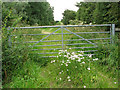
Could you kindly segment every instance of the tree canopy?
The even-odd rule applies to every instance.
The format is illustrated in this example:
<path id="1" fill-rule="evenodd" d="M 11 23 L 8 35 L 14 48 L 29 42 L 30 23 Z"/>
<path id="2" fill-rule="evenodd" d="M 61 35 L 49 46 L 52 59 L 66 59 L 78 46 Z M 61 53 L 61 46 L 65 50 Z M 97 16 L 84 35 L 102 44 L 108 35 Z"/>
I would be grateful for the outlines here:
<path id="1" fill-rule="evenodd" d="M 17 19 L 21 18 L 22 24 L 34 25 L 38 24 L 36 25 L 49 25 L 54 24 L 54 20 L 53 13 L 54 8 L 50 6 L 51 5 L 47 2 L 3 2 L 2 7 L 2 19 L 4 20 L 9 13 L 10 15 L 11 16 L 7 17 L 7 26 L 9 26 L 13 25 L 13 24 Z"/>
<path id="2" fill-rule="evenodd" d="M 76 14 L 76 12 L 72 10 L 68 10 L 68 9 L 64 11 L 65 12 L 61 14 L 63 14 L 63 19 L 62 20 L 63 24 L 67 25 L 67 23 L 68 25 L 70 20 L 75 20 Z"/>

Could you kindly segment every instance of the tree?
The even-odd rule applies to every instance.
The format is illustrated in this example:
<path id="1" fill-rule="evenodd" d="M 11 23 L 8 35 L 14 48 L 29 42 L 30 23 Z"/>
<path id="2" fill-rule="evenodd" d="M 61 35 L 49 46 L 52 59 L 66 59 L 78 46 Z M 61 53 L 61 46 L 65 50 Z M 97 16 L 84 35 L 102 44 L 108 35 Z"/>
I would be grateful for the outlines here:
<path id="1" fill-rule="evenodd" d="M 70 20 L 75 20 L 76 16 L 76 12 L 71 10 L 68 10 L 68 9 L 64 11 L 63 15 L 63 19 L 62 20 L 63 24 L 67 25 L 67 23 L 68 25 Z"/>
<path id="2" fill-rule="evenodd" d="M 29 2 L 27 8 L 26 6 L 26 11 L 28 18 L 28 20 L 27 20 L 30 25 L 32 25 L 36 23 L 39 25 L 50 25 L 52 21 L 53 22 L 54 21 L 53 17 L 54 19 L 53 14 L 53 7 L 50 7 L 50 4 L 47 2 Z"/>

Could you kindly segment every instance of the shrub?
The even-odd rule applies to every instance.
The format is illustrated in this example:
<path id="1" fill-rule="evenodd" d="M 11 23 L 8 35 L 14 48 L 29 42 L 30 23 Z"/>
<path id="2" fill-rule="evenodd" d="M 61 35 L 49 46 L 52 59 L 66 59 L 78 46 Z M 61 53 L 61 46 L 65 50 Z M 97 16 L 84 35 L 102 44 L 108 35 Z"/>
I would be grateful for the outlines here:
<path id="1" fill-rule="evenodd" d="M 98 47 L 97 58 L 98 56 L 100 60 L 99 63 L 100 64 L 106 67 L 107 69 L 112 70 L 113 67 L 114 69 L 114 66 L 117 70 L 118 66 L 117 68 L 118 64 L 118 45 L 119 43 L 117 38 L 113 41 L 115 41 L 114 44 L 109 44 L 105 45 L 99 44 Z"/>

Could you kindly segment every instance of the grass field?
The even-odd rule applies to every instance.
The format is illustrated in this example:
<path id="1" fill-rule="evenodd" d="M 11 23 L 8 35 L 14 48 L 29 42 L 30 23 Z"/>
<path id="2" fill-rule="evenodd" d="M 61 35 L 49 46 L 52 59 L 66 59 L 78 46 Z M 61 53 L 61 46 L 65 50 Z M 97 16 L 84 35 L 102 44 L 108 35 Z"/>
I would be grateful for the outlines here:
<path id="1" fill-rule="evenodd" d="M 14 74 L 11 78 L 10 82 L 3 85 L 3 87 L 16 88 L 118 88 L 118 69 L 116 69 L 116 66 L 110 67 L 111 63 L 113 63 L 112 56 L 110 57 L 103 57 L 102 59 L 98 58 L 100 57 L 88 55 L 90 56 L 83 56 L 83 54 L 91 54 L 89 53 L 84 52 L 72 53 L 77 51 L 92 50 L 96 50 L 99 48 L 95 49 L 94 48 L 84 49 L 72 49 L 70 48 L 77 47 L 92 47 L 95 45 L 91 45 L 90 44 L 86 45 L 72 45 L 74 46 L 68 45 L 64 45 L 64 50 L 56 50 L 56 48 L 62 48 L 62 45 L 60 46 L 48 46 L 34 47 L 31 49 L 54 49 L 52 50 L 43 50 L 31 51 L 30 50 L 31 54 L 40 53 L 59 52 L 60 53 L 54 54 L 46 54 L 46 56 L 59 56 L 55 58 L 42 58 L 31 60 L 31 59 L 24 62 L 23 66 L 14 72 Z M 12 32 L 12 34 L 20 35 L 21 34 L 49 34 L 55 31 L 58 28 L 47 28 L 45 29 L 17 30 Z M 31 41 L 38 41 L 48 35 L 40 35 L 38 36 L 14 36 L 11 38 L 12 42 L 20 42 L 20 39 L 22 42 Z M 105 31 L 104 28 L 98 28 L 84 27 L 86 28 L 80 27 L 82 28 L 68 28 L 70 31 L 75 32 L 88 32 Z M 100 38 L 107 38 L 111 36 L 108 34 L 103 34 L 99 33 L 101 34 L 78 34 L 81 36 L 85 38 L 85 39 Z M 42 41 L 55 40 L 62 40 L 62 35 L 50 35 L 49 37 Z M 67 40 L 80 39 L 80 38 L 72 34 L 68 35 L 63 35 L 63 40 Z M 52 45 L 61 44 L 63 43 L 61 42 L 41 42 L 36 45 Z M 85 41 L 81 40 L 82 41 L 64 41 L 64 44 L 87 43 L 89 42 Z M 99 44 L 105 42 L 110 42 L 110 40 L 96 40 L 90 42 L 95 42 Z M 92 52 L 92 54 L 99 54 L 99 52 Z M 26 43 L 29 45 L 33 45 L 35 43 Z M 70 32 L 64 30 L 63 32 L 65 33 L 69 33 Z M 61 33 L 61 30 L 58 31 L 54 33 Z M 38 55 L 38 57 L 44 56 L 43 55 L 43 54 Z M 14 44 L 15 46 L 18 44 Z M 114 47 L 116 48 L 113 44 Z M 117 56 L 117 51 L 116 54 Z M 106 62 L 111 62 L 109 63 Z"/>

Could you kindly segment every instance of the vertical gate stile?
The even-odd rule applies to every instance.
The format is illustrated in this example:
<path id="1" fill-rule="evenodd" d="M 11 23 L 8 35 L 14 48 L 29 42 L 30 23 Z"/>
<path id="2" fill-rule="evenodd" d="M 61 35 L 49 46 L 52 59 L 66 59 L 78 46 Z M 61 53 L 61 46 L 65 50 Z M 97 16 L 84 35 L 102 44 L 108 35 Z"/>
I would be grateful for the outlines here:
<path id="1" fill-rule="evenodd" d="M 115 33 L 115 24 L 112 24 L 112 33 L 111 31 L 112 35 L 112 45 L 114 43 L 114 39 Z"/>
<path id="2" fill-rule="evenodd" d="M 111 23 L 110 30 L 110 45 L 112 42 L 112 25 Z"/>
<path id="3" fill-rule="evenodd" d="M 61 26 L 62 38 L 62 50 L 64 50 L 63 38 L 63 26 Z"/>

